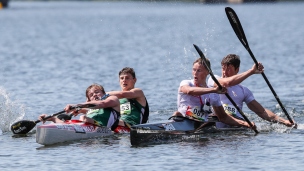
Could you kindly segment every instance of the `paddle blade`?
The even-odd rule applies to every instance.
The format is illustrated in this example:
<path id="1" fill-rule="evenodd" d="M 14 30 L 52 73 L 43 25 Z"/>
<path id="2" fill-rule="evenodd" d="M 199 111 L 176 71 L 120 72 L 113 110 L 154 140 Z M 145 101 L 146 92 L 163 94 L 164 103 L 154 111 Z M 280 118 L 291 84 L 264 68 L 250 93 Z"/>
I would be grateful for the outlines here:
<path id="1" fill-rule="evenodd" d="M 40 120 L 34 121 L 25 120 L 21 120 L 11 125 L 11 131 L 15 134 L 26 134 L 32 130 Z M 73 109 L 74 109 L 78 107 L 81 108 L 92 108 L 96 106 L 95 104 L 80 104 L 70 108 Z M 59 112 L 48 116 L 43 119 L 47 120 L 49 118 L 65 113 L 65 111 L 64 110 Z M 71 117 L 70 115 L 69 118 L 66 117 L 65 119 L 67 119 L 72 118 Z"/>
<path id="2" fill-rule="evenodd" d="M 229 7 L 226 7 L 225 10 L 226 14 L 231 25 L 234 31 L 238 38 L 247 50 L 249 48 L 249 44 L 248 43 L 244 32 L 241 24 L 239 19 L 237 15 L 233 9 Z"/>
<path id="3" fill-rule="evenodd" d="M 15 134 L 26 134 L 33 129 L 36 125 L 37 124 L 33 121 L 26 120 L 22 120 L 20 121 L 19 121 L 15 123 L 12 125 L 11 126 L 11 131 Z"/>

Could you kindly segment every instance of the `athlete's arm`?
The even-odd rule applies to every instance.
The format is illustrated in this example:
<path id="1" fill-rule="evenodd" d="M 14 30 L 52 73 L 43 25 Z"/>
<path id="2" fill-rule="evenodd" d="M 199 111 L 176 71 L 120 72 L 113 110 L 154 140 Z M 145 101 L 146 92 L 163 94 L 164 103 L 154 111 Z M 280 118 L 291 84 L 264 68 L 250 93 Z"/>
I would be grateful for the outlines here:
<path id="1" fill-rule="evenodd" d="M 188 85 L 184 85 L 180 87 L 180 92 L 184 93 L 185 94 L 193 95 L 193 96 L 197 95 L 201 95 L 209 93 L 219 93 L 221 94 L 226 93 L 226 89 L 222 89 L 221 91 L 218 87 L 212 87 L 208 88 L 204 87 L 192 87 Z"/>
<path id="2" fill-rule="evenodd" d="M 119 98 L 119 99 L 124 98 L 132 99 L 137 98 L 143 96 L 144 96 L 143 91 L 141 89 L 137 88 L 134 88 L 128 91 L 114 91 L 108 92 L 108 94 L 113 95 Z"/>
<path id="3" fill-rule="evenodd" d="M 146 106 L 146 100 L 144 94 L 142 90 L 138 88 L 134 88 L 128 91 L 112 91 L 107 93 L 110 94 L 110 95 L 118 97 L 119 99 L 123 98 L 132 99 L 136 99 L 142 106 Z"/>
<path id="4" fill-rule="evenodd" d="M 37 118 L 44 123 L 47 121 L 51 121 L 55 123 L 61 123 L 65 122 L 61 120 L 56 117 L 52 117 L 47 119 L 48 120 L 44 120 L 44 118 L 48 116 L 47 114 L 42 114 Z"/>
<path id="5" fill-rule="evenodd" d="M 91 101 L 89 102 L 83 103 L 86 104 L 95 104 L 96 106 L 95 105 L 94 109 L 107 108 L 111 107 L 118 111 L 120 111 L 120 104 L 118 98 L 115 96 L 110 96 L 104 100 Z"/>
<path id="6" fill-rule="evenodd" d="M 230 115 L 226 114 L 222 106 L 213 106 L 213 109 L 215 113 L 219 119 L 219 121 L 229 125 L 235 126 L 239 126 L 251 128 L 249 124 L 245 121 L 241 120 L 235 118 Z M 254 123 L 252 122 L 253 127 L 252 129 L 256 130 L 256 127 Z"/>
<path id="7" fill-rule="evenodd" d="M 293 124 L 292 124 L 287 120 L 278 116 L 271 111 L 265 108 L 259 103 L 255 100 L 254 100 L 247 104 L 248 108 L 254 112 L 259 116 L 264 119 L 270 122 L 280 123 L 290 127 L 291 126 L 293 126 Z"/>
<path id="8" fill-rule="evenodd" d="M 70 109 L 74 106 L 76 105 L 74 104 L 67 104 L 64 109 L 66 112 L 67 113 L 71 113 L 75 116 L 76 116 L 81 113 L 86 114 L 88 110 L 89 109 L 83 108 L 79 109 L 73 108 L 75 109 Z"/>
<path id="9" fill-rule="evenodd" d="M 263 66 L 260 62 L 257 69 L 256 64 L 253 65 L 252 68 L 242 73 L 238 74 L 228 77 L 222 78 L 218 78 L 218 80 L 222 86 L 227 87 L 233 86 L 239 84 L 243 81 L 250 76 L 254 74 L 259 74 L 263 72 Z"/>

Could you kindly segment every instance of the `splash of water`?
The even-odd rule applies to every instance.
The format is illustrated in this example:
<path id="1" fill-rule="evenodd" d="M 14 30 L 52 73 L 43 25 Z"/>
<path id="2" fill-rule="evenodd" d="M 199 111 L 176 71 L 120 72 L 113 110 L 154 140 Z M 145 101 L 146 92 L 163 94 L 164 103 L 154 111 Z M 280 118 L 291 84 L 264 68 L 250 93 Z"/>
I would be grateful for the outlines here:
<path id="1" fill-rule="evenodd" d="M 1 136 L 2 132 L 6 132 L 10 131 L 10 125 L 15 122 L 20 120 L 23 119 L 23 118 L 25 114 L 25 109 L 24 105 L 18 103 L 14 101 L 11 101 L 9 95 L 4 88 L 0 87 L 0 129 L 0 134 Z"/>
<path id="2" fill-rule="evenodd" d="M 297 129 L 302 130 L 304 130 L 304 124 L 297 124 Z"/>

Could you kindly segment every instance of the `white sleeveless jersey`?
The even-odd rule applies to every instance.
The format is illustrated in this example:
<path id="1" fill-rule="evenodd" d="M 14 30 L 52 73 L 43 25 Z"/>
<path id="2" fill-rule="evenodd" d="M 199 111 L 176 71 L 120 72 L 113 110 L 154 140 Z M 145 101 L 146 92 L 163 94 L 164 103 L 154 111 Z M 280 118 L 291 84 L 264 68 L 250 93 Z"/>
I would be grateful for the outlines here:
<path id="1" fill-rule="evenodd" d="M 194 81 L 192 80 L 183 80 L 180 84 L 178 91 L 177 102 L 178 111 L 185 116 L 187 111 L 190 107 L 192 110 L 196 110 L 201 111 L 201 109 L 203 109 L 203 113 L 199 112 L 203 120 L 207 121 L 207 114 L 211 113 L 212 111 L 210 110 L 212 110 L 211 106 L 221 106 L 220 98 L 218 94 L 214 93 L 205 94 L 200 96 L 194 96 L 182 93 L 181 91 L 180 93 L 180 87 L 183 86 L 187 85 L 191 87 L 195 87 Z"/>
<path id="2" fill-rule="evenodd" d="M 254 100 L 255 99 L 252 93 L 248 88 L 238 84 L 239 85 L 232 86 L 227 88 L 227 92 L 229 95 L 241 110 L 242 110 L 243 104 L 244 101 L 247 104 Z M 242 116 L 237 110 L 234 106 L 226 96 L 225 94 L 220 94 L 221 103 L 226 113 L 235 116 L 242 118 L 243 118 Z M 208 86 L 214 86 L 214 82 L 211 77 L 208 80 Z M 217 76 L 215 77 L 219 78 L 221 77 Z M 224 127 L 224 125 L 220 126 L 223 127 Z"/>

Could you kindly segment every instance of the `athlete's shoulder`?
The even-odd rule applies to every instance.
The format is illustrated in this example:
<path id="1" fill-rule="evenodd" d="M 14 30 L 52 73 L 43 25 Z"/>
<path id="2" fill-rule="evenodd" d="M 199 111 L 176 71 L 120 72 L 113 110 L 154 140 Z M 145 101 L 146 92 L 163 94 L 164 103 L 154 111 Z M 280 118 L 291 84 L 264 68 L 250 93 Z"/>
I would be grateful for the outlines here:
<path id="1" fill-rule="evenodd" d="M 134 88 L 129 91 L 139 91 L 143 92 L 144 91 L 140 88 Z"/>
<path id="2" fill-rule="evenodd" d="M 106 98 L 106 99 L 118 101 L 119 100 L 117 96 L 111 95 Z"/>
<path id="3" fill-rule="evenodd" d="M 215 82 L 214 81 L 210 75 L 207 81 L 207 86 L 210 87 L 214 87 Z M 215 75 L 213 76 L 217 79 L 218 79 L 222 78 L 218 75 Z"/>
<path id="4" fill-rule="evenodd" d="M 249 88 L 241 84 L 238 84 L 230 87 L 240 88 L 245 90 L 249 90 L 250 92 Z"/>
<path id="5" fill-rule="evenodd" d="M 180 82 L 180 86 L 189 85 L 189 86 L 193 86 L 194 84 L 193 80 L 183 80 Z"/>

